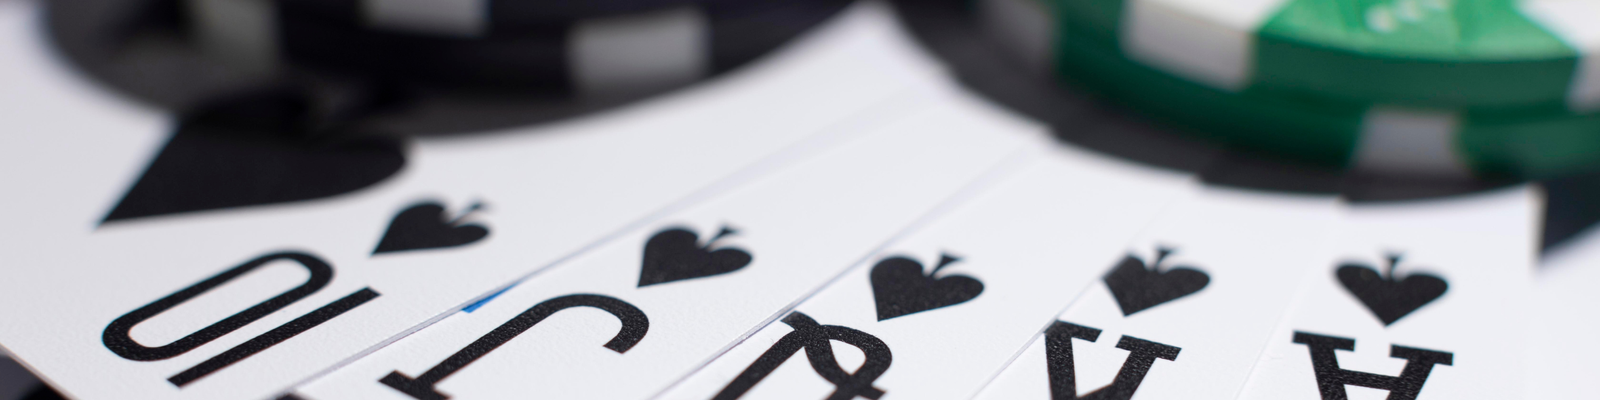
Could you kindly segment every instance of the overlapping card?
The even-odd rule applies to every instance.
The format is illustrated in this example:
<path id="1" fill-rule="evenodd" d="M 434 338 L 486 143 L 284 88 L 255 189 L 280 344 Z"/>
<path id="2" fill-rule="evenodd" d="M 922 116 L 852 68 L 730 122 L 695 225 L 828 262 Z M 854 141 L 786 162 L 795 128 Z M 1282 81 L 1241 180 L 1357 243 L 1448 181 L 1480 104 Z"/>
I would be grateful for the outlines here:
<path id="1" fill-rule="evenodd" d="M 1415 204 L 1351 206 L 1340 225 L 1333 254 L 1313 267 L 1289 316 L 1274 333 L 1241 399 L 1321 398 L 1330 399 L 1383 396 L 1389 399 L 1520 398 L 1525 389 L 1527 316 L 1537 245 L 1537 220 L 1542 203 L 1537 191 L 1527 186 L 1488 193 Z"/>
<path id="2" fill-rule="evenodd" d="M 979 190 L 986 181 L 1008 172 L 1017 157 L 1026 156 L 1041 137 L 957 103 L 938 105 L 815 159 L 799 164 L 713 201 L 664 218 L 516 286 L 467 314 L 456 315 L 298 391 L 310 399 L 496 397 L 509 393 L 535 393 L 562 398 L 649 398 L 763 325 L 783 316 L 790 307 L 880 246 L 961 193 Z"/>
<path id="3" fill-rule="evenodd" d="M 1027 167 L 952 211 L 930 226 L 888 245 L 783 317 L 779 324 L 771 324 L 674 388 L 665 399 L 816 398 L 876 397 L 929 399 L 970 397 L 1034 335 L 1040 326 L 1067 305 L 1105 267 L 1121 257 L 1120 248 L 1167 206 L 1199 189 L 1192 176 L 1138 167 L 1066 147 L 1041 154 Z"/>

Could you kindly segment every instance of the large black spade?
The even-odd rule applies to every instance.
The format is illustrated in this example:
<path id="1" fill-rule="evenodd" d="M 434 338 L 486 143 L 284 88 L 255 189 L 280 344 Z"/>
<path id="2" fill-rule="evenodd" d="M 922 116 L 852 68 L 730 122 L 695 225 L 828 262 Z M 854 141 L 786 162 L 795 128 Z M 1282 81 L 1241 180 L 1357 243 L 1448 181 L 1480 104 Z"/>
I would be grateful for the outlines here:
<path id="1" fill-rule="evenodd" d="M 935 276 L 945 267 L 961 259 L 941 253 L 941 260 L 933 269 L 925 274 L 923 265 L 916 260 L 899 256 L 887 258 L 876 264 L 870 273 L 870 280 L 873 290 L 878 320 L 882 321 L 902 316 L 960 304 L 974 299 L 984 291 L 983 282 L 969 276 L 959 275 Z"/>
<path id="2" fill-rule="evenodd" d="M 732 273 L 749 265 L 753 258 L 750 253 L 740 248 L 715 246 L 720 239 L 738 232 L 724 225 L 717 234 L 706 241 L 704 245 L 698 244 L 698 235 L 688 228 L 676 227 L 665 229 L 654 234 L 645 244 L 637 287 L 642 288 L 647 286 Z"/>
<path id="3" fill-rule="evenodd" d="M 1414 273 L 1402 278 L 1394 271 L 1401 257 L 1397 255 L 1391 255 L 1388 259 L 1387 274 L 1381 274 L 1369 265 L 1358 263 L 1348 263 L 1340 265 L 1336 271 L 1336 275 L 1342 285 L 1377 317 L 1387 327 L 1425 305 L 1441 297 L 1448 289 L 1448 283 L 1438 276 L 1421 273 Z"/>
<path id="4" fill-rule="evenodd" d="M 1209 284 L 1210 276 L 1197 268 L 1186 266 L 1179 266 L 1161 270 L 1162 262 L 1174 251 L 1166 248 L 1158 248 L 1156 259 L 1147 266 L 1144 262 L 1130 254 L 1123 259 L 1115 268 L 1104 276 L 1103 280 L 1117 302 L 1125 317 L 1136 313 L 1197 292 Z"/>
<path id="5" fill-rule="evenodd" d="M 306 97 L 289 92 L 275 91 L 223 101 L 182 117 L 176 132 L 139 179 L 105 218 L 104 222 L 198 211 L 234 208 L 317 199 L 352 192 L 380 182 L 396 173 L 405 163 L 402 143 L 395 137 L 346 135 L 337 130 L 314 126 L 312 107 Z"/>
<path id="6" fill-rule="evenodd" d="M 455 219 L 446 218 L 444 205 L 436 202 L 419 202 L 403 210 L 394 217 L 372 254 L 453 247 L 462 246 L 476 242 L 488 236 L 489 232 L 488 228 L 479 224 L 466 224 L 460 223 L 468 214 L 481 208 L 481 204 L 475 204 L 464 211 Z"/>

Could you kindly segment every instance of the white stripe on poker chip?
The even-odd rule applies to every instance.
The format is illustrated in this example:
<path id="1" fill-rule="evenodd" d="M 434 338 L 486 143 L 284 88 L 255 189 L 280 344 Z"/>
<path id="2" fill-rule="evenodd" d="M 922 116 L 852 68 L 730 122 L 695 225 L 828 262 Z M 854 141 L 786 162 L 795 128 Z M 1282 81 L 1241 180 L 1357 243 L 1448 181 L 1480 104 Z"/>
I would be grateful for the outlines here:
<path id="1" fill-rule="evenodd" d="M 1255 39 L 1260 27 L 1289 0 L 1126 0 L 1119 39 L 1125 55 L 1143 63 L 1200 83 L 1224 90 L 1239 91 L 1249 85 L 1253 72 Z"/>
<path id="2" fill-rule="evenodd" d="M 193 20 L 192 27 L 203 51 L 240 69 L 252 72 L 265 72 L 273 69 L 277 61 L 277 37 L 275 3 L 268 1 L 244 0 L 188 0 L 184 4 Z"/>
<path id="3" fill-rule="evenodd" d="M 1459 156 L 1459 148 L 1456 140 L 1460 119 L 1453 113 L 1378 107 L 1368 111 L 1364 118 L 1354 157 L 1354 169 L 1392 175 L 1406 175 L 1436 177 L 1466 178 L 1471 176 L 1471 171 Z"/>
<path id="4" fill-rule="evenodd" d="M 466 37 L 479 36 L 486 32 L 489 26 L 488 13 L 488 0 L 362 0 L 360 4 L 363 21 L 367 26 L 396 30 Z"/>
<path id="5" fill-rule="evenodd" d="M 1057 37 L 1056 24 L 1045 4 L 1037 0 L 980 0 L 976 6 L 976 13 L 979 20 L 979 29 L 995 43 L 1006 48 L 1006 52 L 1017 58 L 1020 63 L 1032 73 L 1042 76 L 1049 76 L 1053 67 L 1052 49 Z"/>
<path id="6" fill-rule="evenodd" d="M 683 8 L 645 14 L 585 20 L 577 24 L 569 36 L 568 53 L 569 70 L 577 89 L 586 94 L 607 96 L 654 90 L 690 83 L 708 74 L 710 67 L 709 26 L 704 14 L 694 7 Z"/>
<path id="7" fill-rule="evenodd" d="M 1520 11 L 1560 38 L 1579 53 L 1579 58 L 1569 86 L 1567 101 L 1569 109 L 1580 112 L 1600 110 L 1600 60 L 1596 60 L 1590 55 L 1600 53 L 1600 24 L 1595 23 L 1596 16 L 1600 16 L 1600 2 L 1589 0 L 1526 0 L 1519 3 Z"/>

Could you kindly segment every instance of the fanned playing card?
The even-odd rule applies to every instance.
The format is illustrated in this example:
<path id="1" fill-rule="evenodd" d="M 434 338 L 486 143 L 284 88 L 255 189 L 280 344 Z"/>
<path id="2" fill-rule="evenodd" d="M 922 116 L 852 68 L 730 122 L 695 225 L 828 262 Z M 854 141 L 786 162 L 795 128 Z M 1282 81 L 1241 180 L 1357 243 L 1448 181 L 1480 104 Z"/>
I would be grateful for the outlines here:
<path id="1" fill-rule="evenodd" d="M 1411 399 L 1521 398 L 1523 391 L 1532 267 L 1536 252 L 1540 197 L 1533 187 L 1523 186 L 1476 195 L 1407 204 L 1351 206 L 1339 230 L 1335 254 L 1318 262 L 1299 294 L 1299 301 L 1272 338 L 1241 399 Z"/>
<path id="2" fill-rule="evenodd" d="M 1323 257 L 1339 206 L 1334 196 L 1277 194 L 1210 187 L 1201 194 L 1175 206 L 1146 230 L 1121 259 L 1099 266 L 1104 274 L 1055 319 L 1035 328 L 1039 335 L 976 397 L 980 399 L 1120 399 L 1231 398 L 1236 396 L 1290 301 L 1304 273 Z"/>
<path id="3" fill-rule="evenodd" d="M 1531 311 L 1530 327 L 1528 331 L 1526 399 L 1584 398 L 1593 394 L 1592 378 L 1600 374 L 1600 365 L 1594 361 L 1600 358 L 1600 348 L 1588 344 L 1600 335 L 1600 324 L 1596 324 L 1592 316 L 1600 314 L 1600 292 L 1592 289 L 1600 279 L 1600 232 L 1592 229 L 1571 239 L 1560 247 L 1543 254 L 1528 307 Z"/>

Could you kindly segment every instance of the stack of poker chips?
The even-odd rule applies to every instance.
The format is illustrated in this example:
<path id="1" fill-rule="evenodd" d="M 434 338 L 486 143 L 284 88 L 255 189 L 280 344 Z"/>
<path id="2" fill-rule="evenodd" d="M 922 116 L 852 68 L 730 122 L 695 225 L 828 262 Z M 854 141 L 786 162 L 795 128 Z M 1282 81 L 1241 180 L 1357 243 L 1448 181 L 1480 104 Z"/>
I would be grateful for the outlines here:
<path id="1" fill-rule="evenodd" d="M 975 0 L 973 14 L 995 42 L 1040 74 L 1085 87 L 1203 137 L 1237 147 L 1313 162 L 1388 175 L 1541 178 L 1593 169 L 1600 164 L 1600 70 L 1587 54 L 1600 51 L 1600 29 L 1595 29 L 1600 3 L 1556 0 L 1114 0 Z"/>

